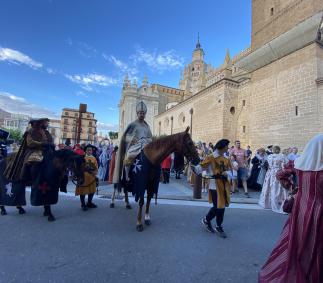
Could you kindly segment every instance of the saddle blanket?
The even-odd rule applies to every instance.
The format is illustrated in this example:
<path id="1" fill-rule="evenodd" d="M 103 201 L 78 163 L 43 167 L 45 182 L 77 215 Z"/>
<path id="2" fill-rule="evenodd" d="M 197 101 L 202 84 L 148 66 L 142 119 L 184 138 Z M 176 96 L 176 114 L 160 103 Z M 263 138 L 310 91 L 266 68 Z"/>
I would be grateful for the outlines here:
<path id="1" fill-rule="evenodd" d="M 157 196 L 160 178 L 161 170 L 161 166 L 159 165 L 157 166 L 152 164 L 145 155 L 143 151 L 142 151 L 135 159 L 130 169 L 130 176 L 131 182 L 129 186 L 126 186 L 127 191 L 130 191 L 135 197 L 135 201 L 139 201 L 139 198 L 144 197 L 146 189 L 150 193 L 150 197 Z"/>

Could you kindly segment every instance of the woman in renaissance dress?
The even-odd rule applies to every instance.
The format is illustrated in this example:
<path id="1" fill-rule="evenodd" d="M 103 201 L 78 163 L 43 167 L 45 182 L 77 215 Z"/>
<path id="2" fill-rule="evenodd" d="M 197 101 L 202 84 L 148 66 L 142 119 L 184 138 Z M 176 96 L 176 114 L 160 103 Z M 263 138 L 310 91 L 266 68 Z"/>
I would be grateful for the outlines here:
<path id="1" fill-rule="evenodd" d="M 270 209 L 275 212 L 279 213 L 283 213 L 283 206 L 284 202 L 288 197 L 288 191 L 284 189 L 279 181 L 276 176 L 277 172 L 280 170 L 282 170 L 286 160 L 284 156 L 280 153 L 280 149 L 277 145 L 273 149 L 273 153 L 268 158 L 268 162 L 269 168 L 266 175 L 263 185 L 261 194 L 259 200 L 259 205 L 266 209 Z"/>
<path id="2" fill-rule="evenodd" d="M 305 148 L 303 153 L 295 162 L 295 167 L 298 178 L 298 191 L 295 198 L 291 214 L 286 222 L 279 240 L 266 263 L 262 268 L 259 274 L 259 283 L 268 283 L 272 282 L 279 283 L 287 282 L 306 283 L 314 283 L 323 282 L 323 213 L 323 135 L 321 134 L 311 139 Z"/>

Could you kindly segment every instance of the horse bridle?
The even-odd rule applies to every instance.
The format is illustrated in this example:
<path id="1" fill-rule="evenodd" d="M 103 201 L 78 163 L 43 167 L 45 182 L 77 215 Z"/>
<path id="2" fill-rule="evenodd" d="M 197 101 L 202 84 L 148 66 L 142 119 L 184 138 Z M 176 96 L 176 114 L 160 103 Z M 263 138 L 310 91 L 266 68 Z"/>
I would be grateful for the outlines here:
<path id="1" fill-rule="evenodd" d="M 74 164 L 73 168 L 72 173 L 73 171 L 72 182 L 75 186 L 79 186 L 78 180 L 78 176 L 75 175 L 75 172 L 74 172 L 77 167 L 76 161 L 74 159 L 73 162 L 73 166 Z"/>

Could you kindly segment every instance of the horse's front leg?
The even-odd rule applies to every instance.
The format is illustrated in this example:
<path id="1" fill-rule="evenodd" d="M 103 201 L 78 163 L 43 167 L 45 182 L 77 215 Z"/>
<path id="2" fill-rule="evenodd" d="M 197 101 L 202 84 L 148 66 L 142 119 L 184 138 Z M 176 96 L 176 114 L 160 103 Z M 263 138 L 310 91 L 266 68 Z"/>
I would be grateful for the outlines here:
<path id="1" fill-rule="evenodd" d="M 147 200 L 145 213 L 144 220 L 145 218 L 145 223 L 146 225 L 150 225 L 151 224 L 150 213 L 149 215 L 150 205 L 152 197 L 149 193 L 147 196 Z"/>
<path id="2" fill-rule="evenodd" d="M 128 191 L 123 192 L 125 193 L 125 198 L 126 208 L 128 209 L 132 209 L 132 208 L 129 202 Z"/>
<path id="3" fill-rule="evenodd" d="M 139 200 L 139 205 L 137 217 L 137 224 L 136 228 L 138 232 L 139 232 L 143 231 L 142 216 L 142 211 L 144 203 L 144 197 L 141 197 Z"/>

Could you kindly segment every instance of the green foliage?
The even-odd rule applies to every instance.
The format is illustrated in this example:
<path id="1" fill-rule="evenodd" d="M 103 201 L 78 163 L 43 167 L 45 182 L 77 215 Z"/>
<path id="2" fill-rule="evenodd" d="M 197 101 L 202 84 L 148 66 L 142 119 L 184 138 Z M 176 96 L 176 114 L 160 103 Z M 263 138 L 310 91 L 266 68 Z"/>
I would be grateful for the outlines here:
<path id="1" fill-rule="evenodd" d="M 18 129 L 9 129 L 3 128 L 10 133 L 9 139 L 13 139 L 16 143 L 21 143 L 23 138 L 23 133 Z"/>
<path id="2" fill-rule="evenodd" d="M 118 132 L 113 132 L 111 131 L 107 134 L 109 134 L 109 138 L 112 139 L 117 139 L 118 137 Z"/>

